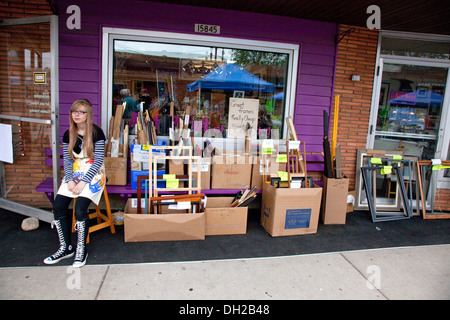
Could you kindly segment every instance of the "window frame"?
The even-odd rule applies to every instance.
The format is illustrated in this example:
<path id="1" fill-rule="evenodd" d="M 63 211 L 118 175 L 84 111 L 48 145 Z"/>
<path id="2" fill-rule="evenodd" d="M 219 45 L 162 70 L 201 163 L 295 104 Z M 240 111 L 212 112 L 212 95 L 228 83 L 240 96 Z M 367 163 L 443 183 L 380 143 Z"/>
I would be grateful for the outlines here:
<path id="1" fill-rule="evenodd" d="M 101 126 L 104 131 L 108 133 L 109 121 L 112 111 L 110 107 L 112 103 L 113 73 L 113 61 L 114 47 L 113 45 L 115 40 L 122 40 L 154 42 L 163 42 L 173 44 L 199 45 L 237 49 L 254 50 L 288 54 L 287 79 L 285 102 L 284 118 L 289 116 L 293 117 L 295 108 L 296 94 L 298 74 L 299 54 L 301 49 L 301 44 L 254 40 L 235 38 L 212 36 L 145 30 L 122 28 L 102 27 L 102 65 L 101 88 Z M 284 125 L 283 133 L 280 138 L 287 138 L 287 130 Z"/>

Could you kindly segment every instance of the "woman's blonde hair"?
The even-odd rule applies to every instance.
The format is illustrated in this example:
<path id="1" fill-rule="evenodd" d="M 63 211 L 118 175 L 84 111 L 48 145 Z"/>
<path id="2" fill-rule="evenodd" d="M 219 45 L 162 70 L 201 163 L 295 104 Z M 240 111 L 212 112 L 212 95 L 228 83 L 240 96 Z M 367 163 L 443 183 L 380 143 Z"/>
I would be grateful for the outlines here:
<path id="1" fill-rule="evenodd" d="M 81 99 L 74 101 L 70 109 L 70 115 L 69 119 L 70 123 L 69 134 L 69 143 L 68 150 L 71 157 L 75 160 L 73 153 L 73 149 L 77 140 L 78 130 L 77 124 L 73 121 L 72 116 L 72 112 L 79 110 L 81 106 L 85 106 L 87 112 L 86 125 L 85 132 L 83 138 L 83 148 L 85 156 L 89 158 L 93 158 L 94 154 L 93 138 L 93 114 L 92 105 L 89 100 L 85 99 Z"/>

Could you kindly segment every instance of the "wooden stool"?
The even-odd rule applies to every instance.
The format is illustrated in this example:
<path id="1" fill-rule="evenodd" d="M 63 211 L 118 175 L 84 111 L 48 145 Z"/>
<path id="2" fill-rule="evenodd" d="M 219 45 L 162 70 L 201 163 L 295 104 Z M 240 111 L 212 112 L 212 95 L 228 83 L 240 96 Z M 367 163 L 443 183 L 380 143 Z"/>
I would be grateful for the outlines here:
<path id="1" fill-rule="evenodd" d="M 105 228 L 110 227 L 111 233 L 114 234 L 115 232 L 115 228 L 112 216 L 111 211 L 109 200 L 106 188 L 106 186 L 103 190 L 103 198 L 105 202 L 106 208 L 107 216 L 101 213 L 99 205 L 96 205 L 96 212 L 89 214 L 89 219 L 97 218 L 97 224 L 89 227 L 89 230 L 87 238 L 86 243 L 89 243 L 89 233 Z M 72 232 L 76 231 L 74 227 L 76 222 L 75 213 L 75 204 L 77 199 L 74 197 L 73 208 L 73 215 L 72 228 Z"/>

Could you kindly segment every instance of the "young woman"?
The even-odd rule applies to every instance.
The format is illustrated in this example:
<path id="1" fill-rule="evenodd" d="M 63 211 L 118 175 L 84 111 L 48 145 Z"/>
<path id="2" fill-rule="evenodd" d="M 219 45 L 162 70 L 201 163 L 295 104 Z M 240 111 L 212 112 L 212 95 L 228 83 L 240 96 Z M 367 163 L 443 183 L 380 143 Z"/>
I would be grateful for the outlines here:
<path id="1" fill-rule="evenodd" d="M 58 251 L 44 260 L 44 264 L 55 264 L 61 260 L 75 255 L 73 267 L 82 267 L 86 263 L 88 254 L 86 248 L 86 240 L 89 228 L 89 216 L 87 210 L 91 202 L 98 204 L 102 195 L 106 177 L 103 162 L 104 156 L 105 136 L 101 128 L 93 123 L 93 113 L 91 103 L 85 99 L 74 101 L 70 109 L 70 127 L 64 134 L 63 138 L 64 178 L 56 196 L 53 207 L 54 219 L 51 227 L 56 226 L 60 244 Z M 76 197 L 75 208 L 77 239 L 76 249 L 74 250 L 71 244 L 71 232 L 72 212 L 68 210 L 69 204 Z"/>

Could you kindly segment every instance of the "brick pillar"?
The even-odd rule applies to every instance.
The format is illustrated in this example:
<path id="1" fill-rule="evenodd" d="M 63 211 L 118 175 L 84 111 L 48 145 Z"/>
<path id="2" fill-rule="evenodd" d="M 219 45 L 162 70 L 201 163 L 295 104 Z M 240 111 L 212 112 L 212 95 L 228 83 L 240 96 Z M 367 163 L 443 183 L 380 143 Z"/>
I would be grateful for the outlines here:
<path id="1" fill-rule="evenodd" d="M 340 25 L 340 33 L 354 27 L 355 31 L 346 36 L 342 39 L 338 45 L 335 85 L 334 94 L 340 96 L 340 103 L 337 140 L 337 144 L 341 144 L 341 149 L 343 172 L 349 179 L 349 190 L 355 189 L 355 176 L 357 152 L 358 149 L 365 149 L 367 138 L 372 96 L 373 82 L 376 60 L 376 54 L 378 38 L 378 31 L 370 30 L 364 27 L 359 27 L 344 25 Z M 360 75 L 360 81 L 351 81 L 352 75 Z M 331 136 L 334 114 L 332 116 L 330 131 Z"/>

